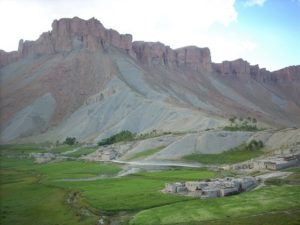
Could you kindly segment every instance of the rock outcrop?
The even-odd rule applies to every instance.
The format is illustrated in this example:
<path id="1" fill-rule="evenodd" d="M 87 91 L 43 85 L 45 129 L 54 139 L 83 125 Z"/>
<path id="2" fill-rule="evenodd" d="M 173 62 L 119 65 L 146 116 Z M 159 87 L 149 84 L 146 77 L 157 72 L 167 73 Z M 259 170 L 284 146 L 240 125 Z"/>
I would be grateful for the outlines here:
<path id="1" fill-rule="evenodd" d="M 240 79 L 249 77 L 260 82 L 270 82 L 274 83 L 281 82 L 289 82 L 299 80 L 300 66 L 293 66 L 276 71 L 271 73 L 267 70 L 256 65 L 251 65 L 246 61 L 242 59 L 238 59 L 233 61 L 224 61 L 221 63 L 212 63 L 209 48 L 201 48 L 194 46 L 190 46 L 177 49 L 173 49 L 159 42 L 148 42 L 138 41 L 132 42 L 132 35 L 128 34 L 120 34 L 116 31 L 112 29 L 106 29 L 97 19 L 93 18 L 86 20 L 75 17 L 73 18 L 64 18 L 59 20 L 55 20 L 52 24 L 52 30 L 44 33 L 35 41 L 26 41 L 20 40 L 18 50 L 13 52 L 7 52 L 0 50 L 0 68 L 16 61 L 21 57 L 33 55 L 37 56 L 42 55 L 53 54 L 75 50 L 86 49 L 93 52 L 98 51 L 107 51 L 108 47 L 112 46 L 125 51 L 135 58 L 144 65 L 153 66 L 164 66 L 170 69 L 181 69 L 207 73 L 212 71 L 222 76 Z"/>
<path id="2" fill-rule="evenodd" d="M 298 66 L 292 66 L 281 69 L 273 72 L 273 73 L 280 82 L 289 82 L 300 81 L 300 65 L 296 65 Z"/>
<path id="3" fill-rule="evenodd" d="M 226 77 L 237 78 L 235 79 L 251 78 L 260 82 L 265 83 L 280 83 L 298 81 L 300 80 L 300 66 L 293 66 L 287 67 L 277 71 L 271 72 L 265 69 L 266 68 L 261 68 L 257 65 L 251 65 L 246 61 L 242 59 L 238 59 L 233 61 L 224 61 L 221 63 L 213 63 L 212 65 L 213 71 L 219 75 Z"/>
<path id="4" fill-rule="evenodd" d="M 87 20 L 87 21 L 76 17 L 72 19 L 66 19 L 55 20 L 52 24 L 52 31 L 43 33 L 36 41 L 26 41 L 20 40 L 18 54 L 23 57 L 34 54 L 36 55 L 53 54 L 61 52 L 66 52 L 85 48 L 91 51 L 96 51 L 104 49 L 109 45 L 126 50 L 130 50 L 132 47 L 132 36 L 129 34 L 120 35 L 117 31 L 110 29 L 106 29 L 99 21 L 94 18 Z"/>
<path id="5" fill-rule="evenodd" d="M 213 65 L 214 71 L 218 73 L 219 74 L 226 76 L 232 75 L 235 76 L 239 75 L 250 74 L 250 64 L 246 61 L 242 59 L 236 59 L 238 60 L 230 61 L 224 61 L 221 63 L 214 63 Z"/>
<path id="6" fill-rule="evenodd" d="M 138 60 L 144 64 L 149 65 L 162 65 L 174 69 L 179 68 L 188 69 L 199 72 L 207 72 L 211 71 L 211 59 L 210 50 L 207 48 L 201 48 L 194 46 L 190 46 L 177 49 L 171 49 L 170 47 L 163 44 L 159 42 L 146 42 L 138 41 L 133 43 L 133 50 L 136 54 Z"/>

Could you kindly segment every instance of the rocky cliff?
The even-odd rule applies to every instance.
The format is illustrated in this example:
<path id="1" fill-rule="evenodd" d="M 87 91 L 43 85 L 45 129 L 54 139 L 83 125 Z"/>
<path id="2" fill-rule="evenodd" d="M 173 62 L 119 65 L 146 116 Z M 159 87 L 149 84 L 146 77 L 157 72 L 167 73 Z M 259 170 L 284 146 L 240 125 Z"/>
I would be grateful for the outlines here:
<path id="1" fill-rule="evenodd" d="M 1 133 L 1 140 L 5 142 L 20 138 L 35 137 L 39 136 L 41 141 L 62 139 L 66 136 L 75 136 L 82 140 L 95 140 L 121 130 L 128 129 L 135 132 L 146 132 L 155 129 L 165 131 L 193 131 L 222 126 L 229 116 L 248 117 L 255 117 L 263 123 L 273 126 L 300 126 L 300 66 L 292 66 L 273 72 L 261 68 L 257 65 L 253 65 L 242 59 L 217 63 L 212 63 L 209 49 L 192 46 L 175 49 L 159 42 L 132 41 L 132 36 L 128 34 L 120 34 L 114 30 L 105 28 L 96 18 L 85 20 L 76 18 L 55 20 L 52 25 L 52 30 L 44 33 L 35 41 L 20 41 L 18 50 L 11 53 L 0 51 L 1 107 L 0 123 Z"/>
<path id="2" fill-rule="evenodd" d="M 201 48 L 194 46 L 190 46 L 177 49 L 171 49 L 170 47 L 158 42 L 155 43 L 138 41 L 133 43 L 133 50 L 136 54 L 138 60 L 145 64 L 150 65 L 162 65 L 172 69 L 180 68 L 185 69 L 189 69 L 194 71 L 201 72 L 199 71 L 207 72 L 211 71 L 211 59 L 210 50 L 207 48 Z"/>
<path id="3" fill-rule="evenodd" d="M 54 54 L 64 52 L 69 52 L 73 50 L 87 49 L 91 51 L 96 51 L 105 50 L 109 44 L 110 45 L 127 51 L 132 49 L 132 36 L 128 34 L 121 35 L 116 31 L 112 29 L 106 29 L 96 18 L 92 18 L 86 21 L 75 16 L 73 19 L 66 19 L 55 20 L 52 24 L 52 30 L 44 33 L 35 41 L 26 41 L 20 40 L 19 44 L 18 51 L 13 53 L 6 53 L 2 51 L 0 54 L 0 59 L 1 63 L 0 66 L 4 66 L 12 62 L 16 61 L 17 58 L 30 56 L 31 55 L 37 55 Z"/>
<path id="4" fill-rule="evenodd" d="M 230 76 L 243 78 L 243 76 L 251 76 L 251 78 L 265 82 L 269 81 L 274 82 L 281 81 L 279 82 L 298 80 L 300 71 L 299 66 L 293 66 L 276 71 L 272 73 L 264 68 L 261 68 L 257 65 L 251 65 L 246 61 L 242 59 L 238 59 L 233 61 L 224 61 L 221 63 L 212 63 L 211 60 L 210 50 L 207 48 L 201 48 L 194 46 L 190 46 L 177 49 L 172 49 L 168 46 L 159 42 L 148 42 L 138 41 L 132 42 L 132 35 L 128 34 L 120 34 L 116 31 L 112 29 L 106 29 L 101 22 L 94 18 L 88 20 L 84 20 L 77 17 L 70 19 L 66 18 L 54 21 L 52 24 L 52 30 L 44 33 L 35 41 L 26 41 L 20 40 L 18 50 L 14 52 L 5 52 L 0 49 L 0 67 L 2 67 L 16 61 L 20 58 L 32 55 L 37 55 L 54 54 L 64 52 L 69 52 L 74 50 L 87 49 L 90 51 L 104 51 L 111 46 L 124 50 L 143 64 L 154 66 L 159 65 L 165 66 L 171 69 L 175 69 L 179 68 L 188 69 L 199 72 L 209 72 L 213 71 L 223 76 Z"/>

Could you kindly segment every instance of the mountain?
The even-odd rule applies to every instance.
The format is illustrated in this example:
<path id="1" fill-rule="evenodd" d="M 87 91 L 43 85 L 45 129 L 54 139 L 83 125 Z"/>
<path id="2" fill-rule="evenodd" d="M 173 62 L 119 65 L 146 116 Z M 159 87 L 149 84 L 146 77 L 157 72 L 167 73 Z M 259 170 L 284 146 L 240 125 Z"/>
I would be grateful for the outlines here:
<path id="1" fill-rule="evenodd" d="M 63 140 L 68 136 L 77 137 L 80 141 L 94 142 L 122 130 L 130 130 L 134 132 L 167 131 L 197 131 L 225 126 L 230 116 L 245 117 L 255 117 L 263 126 L 280 127 L 300 126 L 300 65 L 288 67 L 277 71 L 271 72 L 256 65 L 252 65 L 242 59 L 213 64 L 209 49 L 192 46 L 175 49 L 158 42 L 132 41 L 131 34 L 120 34 L 115 30 L 107 29 L 95 18 L 84 20 L 76 17 L 71 19 L 66 18 L 53 21 L 51 31 L 43 33 L 36 41 L 20 41 L 18 51 L 10 52 L 0 51 L 1 113 L 0 117 L 1 139 L 2 144 L 13 141 L 50 141 Z"/>

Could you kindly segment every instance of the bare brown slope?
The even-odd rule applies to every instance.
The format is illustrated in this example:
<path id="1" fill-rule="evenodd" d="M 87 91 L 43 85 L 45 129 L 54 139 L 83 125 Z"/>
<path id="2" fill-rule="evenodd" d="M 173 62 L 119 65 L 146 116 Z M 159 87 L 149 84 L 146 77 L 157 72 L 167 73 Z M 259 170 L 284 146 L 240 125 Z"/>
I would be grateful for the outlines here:
<path id="1" fill-rule="evenodd" d="M 225 61 L 219 64 L 211 63 L 210 58 L 209 50 L 204 48 L 190 47 L 174 50 L 160 43 L 133 42 L 133 49 L 138 52 L 138 55 L 145 69 L 155 76 L 154 81 L 158 81 L 167 87 L 169 83 L 175 82 L 177 85 L 192 91 L 199 98 L 214 105 L 222 111 L 223 115 L 230 115 L 243 116 L 252 115 L 271 124 L 292 125 L 299 125 L 300 117 L 299 91 L 300 89 L 300 66 L 291 66 L 278 71 L 272 72 L 265 69 L 260 69 L 258 65 L 253 66 L 242 59 L 238 59 L 234 61 Z M 209 91 L 201 91 L 200 85 L 206 87 Z M 161 78 L 168 80 L 163 82 Z M 243 98 L 237 98 L 239 94 Z M 160 76 L 154 75 L 161 74 Z M 163 75 L 164 73 L 169 75 Z"/>
<path id="2" fill-rule="evenodd" d="M 123 35 L 111 29 L 107 29 L 97 20 L 93 18 L 86 21 L 76 17 L 72 19 L 60 19 L 53 22 L 51 31 L 43 33 L 37 41 L 20 41 L 18 51 L 10 53 L 0 51 L 1 107 L 0 125 L 2 129 L 9 124 L 16 114 L 34 102 L 40 97 L 48 93 L 55 99 L 55 108 L 50 120 L 43 130 L 60 124 L 80 107 L 85 104 L 87 98 L 102 91 L 115 74 L 127 84 L 133 92 L 141 93 L 134 85 L 134 79 L 140 79 L 140 86 L 146 85 L 149 91 L 156 93 L 155 96 L 163 96 L 161 101 L 185 108 L 223 117 L 234 115 L 243 117 L 254 116 L 261 120 L 273 125 L 282 126 L 300 126 L 300 120 L 300 66 L 289 67 L 275 72 L 270 72 L 257 66 L 252 66 L 244 60 L 226 61 L 220 64 L 212 63 L 209 49 L 190 46 L 174 50 L 160 42 L 133 42 L 130 34 Z M 126 71 L 122 71 L 122 61 L 126 62 L 124 67 Z M 140 71 L 136 74 L 130 73 L 136 70 Z M 146 93 L 145 98 L 149 98 Z"/>

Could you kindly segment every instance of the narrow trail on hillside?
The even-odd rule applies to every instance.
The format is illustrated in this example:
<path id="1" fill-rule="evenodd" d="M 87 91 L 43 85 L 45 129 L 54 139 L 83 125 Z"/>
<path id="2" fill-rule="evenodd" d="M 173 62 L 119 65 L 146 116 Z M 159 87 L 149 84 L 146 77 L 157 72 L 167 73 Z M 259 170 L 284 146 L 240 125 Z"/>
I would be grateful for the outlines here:
<path id="1" fill-rule="evenodd" d="M 207 167 L 201 164 L 195 164 L 180 162 L 171 162 L 165 161 L 167 162 L 162 161 L 158 162 L 154 162 L 146 161 L 148 162 L 140 161 L 128 161 L 114 160 L 109 161 L 111 162 L 121 164 L 131 165 L 136 166 L 154 166 L 171 167 L 181 167 L 192 168 L 196 168 Z"/>

